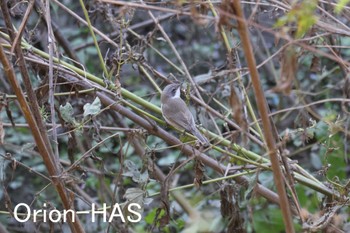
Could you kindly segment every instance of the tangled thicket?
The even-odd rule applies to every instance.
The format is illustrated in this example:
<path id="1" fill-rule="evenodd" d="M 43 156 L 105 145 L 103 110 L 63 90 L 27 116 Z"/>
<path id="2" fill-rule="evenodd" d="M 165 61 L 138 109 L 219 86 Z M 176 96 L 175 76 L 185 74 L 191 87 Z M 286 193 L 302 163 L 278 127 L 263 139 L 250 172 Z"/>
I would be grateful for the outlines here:
<path id="1" fill-rule="evenodd" d="M 224 0 L 219 2 L 204 1 L 138 2 L 105 0 L 95 1 L 30 1 L 2 1 L 0 20 L 1 65 L 0 84 L 0 173 L 1 180 L 0 199 L 0 229 L 19 232 L 33 231 L 46 232 L 50 229 L 61 232 L 70 226 L 71 232 L 201 232 L 312 232 L 317 231 L 340 232 L 349 230 L 348 219 L 348 158 L 350 78 L 349 72 L 350 40 L 350 10 L 345 1 L 273 1 L 241 2 Z M 191 136 L 166 125 L 160 111 L 160 94 L 163 87 L 170 82 L 184 82 L 183 99 L 189 104 L 201 131 L 211 142 L 211 147 L 203 148 Z M 12 213 L 17 203 L 28 203 L 32 209 L 73 209 L 77 211 L 75 222 L 43 223 L 42 219 L 36 222 L 31 219 L 23 225 L 15 221 Z M 139 203 L 142 219 L 139 223 L 123 222 L 121 217 L 109 222 L 92 223 L 90 218 L 78 211 L 91 209 L 92 202 L 98 206 L 119 204 L 125 216 L 137 217 L 127 210 L 131 203 Z"/>

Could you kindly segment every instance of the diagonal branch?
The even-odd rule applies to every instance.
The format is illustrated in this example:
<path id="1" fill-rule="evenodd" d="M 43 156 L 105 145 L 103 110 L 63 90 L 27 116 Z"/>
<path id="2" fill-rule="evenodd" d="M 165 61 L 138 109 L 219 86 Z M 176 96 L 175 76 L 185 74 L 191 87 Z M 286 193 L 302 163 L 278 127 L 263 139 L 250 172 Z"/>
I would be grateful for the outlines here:
<path id="1" fill-rule="evenodd" d="M 232 8 L 236 15 L 237 19 L 237 29 L 241 39 L 243 50 L 244 51 L 251 77 L 254 91 L 259 112 L 262 120 L 263 128 L 264 138 L 266 142 L 271 162 L 274 179 L 277 190 L 280 200 L 279 204 L 282 211 L 286 232 L 289 233 L 295 232 L 294 229 L 293 222 L 290 205 L 288 199 L 284 182 L 282 170 L 280 166 L 278 154 L 276 145 L 270 120 L 268 114 L 268 108 L 263 90 L 261 85 L 259 75 L 256 66 L 256 62 L 254 57 L 246 22 L 244 19 L 244 15 L 240 5 L 240 1 L 235 0 L 231 0 Z"/>

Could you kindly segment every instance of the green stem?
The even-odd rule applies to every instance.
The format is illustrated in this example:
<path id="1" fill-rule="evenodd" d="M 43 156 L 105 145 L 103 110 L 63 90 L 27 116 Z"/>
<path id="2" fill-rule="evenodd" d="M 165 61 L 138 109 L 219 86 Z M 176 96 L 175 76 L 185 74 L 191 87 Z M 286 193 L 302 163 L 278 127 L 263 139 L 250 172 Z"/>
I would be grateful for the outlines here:
<path id="1" fill-rule="evenodd" d="M 83 0 L 80 0 L 80 3 L 84 13 L 84 15 L 88 24 L 88 27 L 89 29 L 94 42 L 97 52 L 100 62 L 102 68 L 105 75 L 108 80 L 111 80 L 110 75 L 108 72 L 103 58 L 97 41 L 94 31 L 92 28 L 92 25 L 87 11 L 83 2 Z"/>

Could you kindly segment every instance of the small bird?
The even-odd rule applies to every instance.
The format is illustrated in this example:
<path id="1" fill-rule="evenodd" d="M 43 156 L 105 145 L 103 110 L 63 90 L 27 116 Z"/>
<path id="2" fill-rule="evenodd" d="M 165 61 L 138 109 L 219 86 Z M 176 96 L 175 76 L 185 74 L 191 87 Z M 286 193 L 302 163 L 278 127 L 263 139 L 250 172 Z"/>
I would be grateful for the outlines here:
<path id="1" fill-rule="evenodd" d="M 168 84 L 163 90 L 161 97 L 161 106 L 162 114 L 165 119 L 167 123 L 179 130 L 184 130 L 190 133 L 196 137 L 204 146 L 208 146 L 209 142 L 207 138 L 202 135 L 195 126 L 195 122 L 192 114 L 188 108 L 185 102 L 180 98 L 181 92 L 181 84 Z"/>

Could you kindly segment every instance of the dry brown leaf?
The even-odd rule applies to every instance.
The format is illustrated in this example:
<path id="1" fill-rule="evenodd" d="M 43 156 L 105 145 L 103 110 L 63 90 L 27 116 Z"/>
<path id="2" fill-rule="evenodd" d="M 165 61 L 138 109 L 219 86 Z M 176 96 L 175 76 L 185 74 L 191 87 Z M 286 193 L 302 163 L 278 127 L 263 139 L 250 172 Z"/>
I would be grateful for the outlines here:
<path id="1" fill-rule="evenodd" d="M 282 56 L 281 63 L 281 72 L 280 79 L 277 80 L 277 84 L 273 89 L 272 87 L 272 91 L 280 93 L 282 93 L 285 95 L 290 95 L 292 88 L 294 79 L 295 79 L 297 71 L 298 65 L 297 61 L 298 59 L 297 54 L 295 50 L 292 46 L 290 46 L 284 50 Z"/>
<path id="2" fill-rule="evenodd" d="M 321 62 L 319 57 L 315 56 L 313 56 L 312 61 L 310 67 L 310 71 L 316 73 L 320 73 L 321 71 Z"/>
<path id="3" fill-rule="evenodd" d="M 233 28 L 234 26 L 231 22 L 231 17 L 228 16 L 231 15 L 235 15 L 235 13 L 232 7 L 231 6 L 230 0 L 223 0 L 220 5 L 219 15 L 218 28 L 220 28 L 220 26 L 224 26 L 228 27 L 228 30 L 231 30 L 232 26 Z"/>
<path id="4" fill-rule="evenodd" d="M 228 227 L 226 232 L 233 232 L 242 233 L 246 232 L 244 228 L 244 224 L 243 219 L 240 215 L 240 209 L 237 200 L 237 195 L 235 192 L 234 188 L 231 184 L 225 183 L 224 183 L 220 191 L 221 203 L 221 213 L 222 217 L 228 219 L 229 221 Z"/>
<path id="5" fill-rule="evenodd" d="M 232 114 L 232 116 L 234 120 L 241 128 L 243 132 L 243 136 L 244 134 L 245 136 L 248 131 L 248 124 L 247 120 L 244 115 L 243 105 L 241 100 L 239 97 L 235 88 L 232 83 L 231 88 L 231 90 L 229 99 L 229 103 L 231 108 Z M 247 139 L 248 138 L 244 138 L 245 143 Z"/>
<path id="6" fill-rule="evenodd" d="M 203 162 L 197 159 L 195 159 L 195 167 L 194 165 L 195 173 L 194 184 L 196 188 L 200 188 L 201 187 L 203 182 L 204 166 Z"/>

